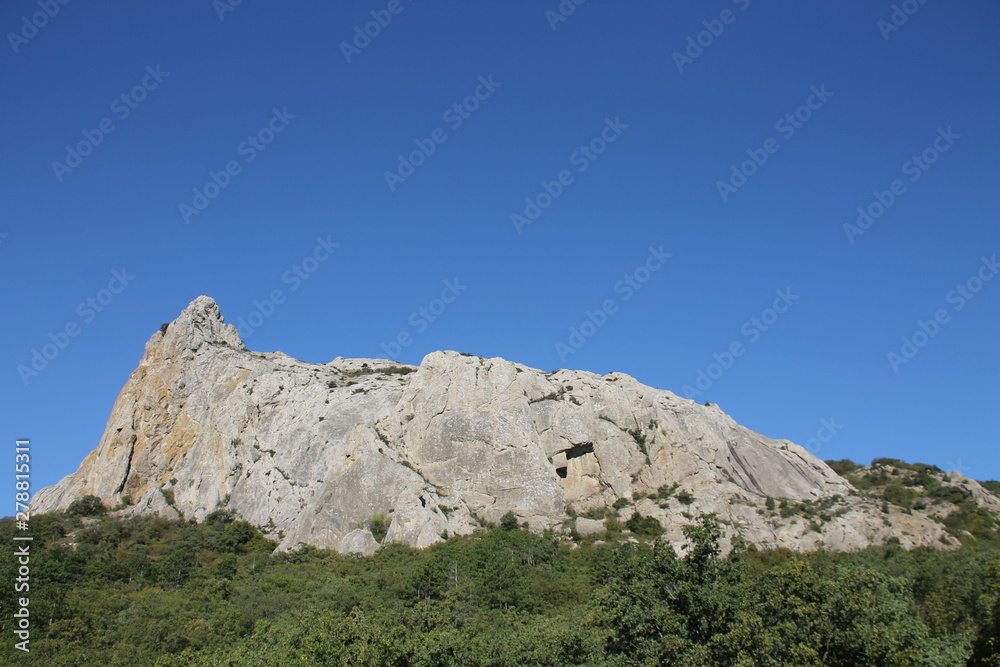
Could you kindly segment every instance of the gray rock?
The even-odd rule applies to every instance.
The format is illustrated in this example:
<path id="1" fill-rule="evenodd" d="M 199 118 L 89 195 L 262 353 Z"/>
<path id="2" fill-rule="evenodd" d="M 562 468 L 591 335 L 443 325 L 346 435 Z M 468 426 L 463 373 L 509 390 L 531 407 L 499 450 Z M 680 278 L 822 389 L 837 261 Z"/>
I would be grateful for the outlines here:
<path id="1" fill-rule="evenodd" d="M 116 401 L 100 443 L 75 473 L 35 494 L 33 512 L 58 511 L 85 494 L 99 496 L 106 504 L 133 503 L 121 512 L 202 519 L 215 509 L 229 509 L 279 540 L 280 550 L 307 544 L 348 552 L 371 553 L 379 546 L 364 525 L 375 514 L 392 517 L 383 543 L 400 542 L 423 548 L 450 534 L 466 534 L 510 511 L 534 530 L 556 529 L 568 518 L 567 509 L 580 513 L 675 484 L 695 497 L 692 505 L 641 498 L 634 509 L 663 522 L 667 539 L 683 542 L 682 527 L 702 512 L 717 512 L 732 537 L 739 531 L 750 542 L 772 547 L 857 549 L 905 534 L 907 543 L 941 546 L 948 540 L 939 523 L 919 514 L 884 517 L 872 503 L 851 495 L 853 487 L 800 446 L 743 429 L 716 406 L 704 406 L 617 373 L 604 376 L 569 370 L 548 373 L 498 358 L 487 359 L 450 352 L 429 353 L 418 367 L 375 359 L 338 359 L 326 364 L 308 364 L 279 353 L 248 352 L 234 327 L 225 324 L 213 299 L 198 297 L 174 322 L 148 340 L 144 355 Z M 768 496 L 803 501 L 839 496 L 844 512 L 820 531 L 762 510 Z M 576 530 L 598 530 L 580 518 Z"/>
<path id="2" fill-rule="evenodd" d="M 356 529 L 344 536 L 339 546 L 339 551 L 346 554 L 359 554 L 367 556 L 375 553 L 379 549 L 379 544 L 369 530 L 365 529 Z"/>
<path id="3" fill-rule="evenodd" d="M 606 529 L 603 521 L 578 517 L 575 521 L 575 530 L 578 535 L 585 537 L 591 535 L 604 533 Z"/>

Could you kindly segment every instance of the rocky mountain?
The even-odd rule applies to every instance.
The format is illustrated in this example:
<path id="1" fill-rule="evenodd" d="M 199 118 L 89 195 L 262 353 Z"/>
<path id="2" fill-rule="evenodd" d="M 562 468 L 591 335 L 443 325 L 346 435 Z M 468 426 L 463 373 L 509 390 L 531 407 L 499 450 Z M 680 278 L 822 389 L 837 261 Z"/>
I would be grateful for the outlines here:
<path id="1" fill-rule="evenodd" d="M 856 549 L 897 538 L 903 546 L 955 546 L 959 542 L 941 521 L 942 505 L 922 510 L 885 502 L 861 492 L 801 446 L 744 429 L 714 405 L 707 406 L 643 385 L 621 372 L 602 376 L 568 369 L 549 373 L 498 358 L 488 359 L 452 352 L 431 352 L 417 367 L 376 359 L 336 359 L 326 364 L 305 363 L 278 352 L 263 354 L 247 350 L 234 327 L 224 323 L 216 302 L 201 296 L 147 341 L 144 355 L 116 401 L 99 445 L 73 474 L 35 494 L 33 512 L 62 510 L 80 496 L 95 495 L 124 514 L 149 514 L 200 519 L 223 508 L 269 532 L 287 550 L 304 544 L 370 554 L 382 543 L 398 541 L 422 548 L 448 535 L 468 533 L 511 512 L 533 530 L 553 529 L 577 536 L 601 532 L 640 513 L 661 523 L 667 539 L 683 543 L 682 528 L 703 512 L 717 513 L 731 537 L 737 534 L 760 547 Z M 1000 499 L 970 480 L 957 476 L 949 481 L 1000 509 Z"/>

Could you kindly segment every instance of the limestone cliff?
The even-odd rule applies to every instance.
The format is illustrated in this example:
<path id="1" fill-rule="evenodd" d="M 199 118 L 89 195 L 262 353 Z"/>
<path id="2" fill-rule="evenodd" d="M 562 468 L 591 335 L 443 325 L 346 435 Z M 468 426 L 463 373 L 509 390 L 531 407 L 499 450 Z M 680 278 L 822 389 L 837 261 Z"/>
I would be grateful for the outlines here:
<path id="1" fill-rule="evenodd" d="M 338 359 L 326 364 L 309 364 L 281 354 L 248 352 L 233 326 L 225 324 L 213 299 L 200 297 L 147 341 L 144 355 L 116 401 L 101 442 L 76 472 L 37 493 L 31 505 L 34 513 L 62 509 L 81 496 L 94 494 L 126 514 L 150 514 L 200 519 L 216 509 L 228 509 L 275 536 L 285 550 L 304 544 L 369 554 L 379 546 L 366 524 L 376 514 L 390 521 L 384 540 L 424 547 L 449 534 L 464 534 L 511 511 L 535 529 L 593 532 L 602 526 L 591 518 L 608 512 L 626 520 L 634 511 L 657 518 L 666 528 L 665 539 L 681 540 L 681 527 L 702 512 L 717 512 L 729 531 L 763 547 L 856 549 L 895 537 L 905 546 L 956 544 L 937 521 L 920 513 L 884 512 L 818 459 L 794 443 L 768 438 L 738 425 L 716 406 L 703 406 L 618 373 L 602 376 L 569 369 L 548 373 L 498 358 L 487 359 L 450 352 L 429 353 L 418 367 L 374 359 Z M 767 509 L 768 497 L 823 510 L 823 521 L 809 521 Z M 622 498 L 629 506 L 611 509 Z"/>

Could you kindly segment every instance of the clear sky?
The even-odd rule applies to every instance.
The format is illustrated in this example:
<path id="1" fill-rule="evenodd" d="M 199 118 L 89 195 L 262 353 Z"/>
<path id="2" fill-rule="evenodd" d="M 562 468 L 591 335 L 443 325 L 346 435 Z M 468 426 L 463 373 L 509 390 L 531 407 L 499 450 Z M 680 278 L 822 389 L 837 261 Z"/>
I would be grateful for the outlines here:
<path id="1" fill-rule="evenodd" d="M 0 334 L 3 402 L 0 430 L 13 453 L 14 438 L 31 438 L 35 490 L 71 472 L 98 443 L 115 397 L 140 359 L 146 339 L 201 293 L 217 299 L 228 322 L 242 321 L 248 347 L 322 363 L 337 357 L 388 356 L 410 364 L 439 348 L 510 359 L 538 368 L 630 373 L 644 383 L 715 404 L 752 429 L 806 445 L 824 459 L 890 457 L 932 463 L 979 479 L 1000 478 L 998 418 L 1000 255 L 999 3 L 990 0 L 905 2 L 753 0 L 690 2 L 513 1 L 228 2 L 99 3 L 15 0 L 1 7 L 0 260 L 4 321 Z"/>

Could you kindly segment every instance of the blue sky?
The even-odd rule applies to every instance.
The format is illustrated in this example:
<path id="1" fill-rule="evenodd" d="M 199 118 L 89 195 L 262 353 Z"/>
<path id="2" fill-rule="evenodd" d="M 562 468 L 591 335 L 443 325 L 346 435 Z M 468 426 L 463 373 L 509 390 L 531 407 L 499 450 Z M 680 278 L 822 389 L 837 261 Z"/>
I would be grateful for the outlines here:
<path id="1" fill-rule="evenodd" d="M 929 462 L 981 479 L 1000 478 L 997 429 L 1000 287 L 993 258 L 1000 252 L 998 85 L 1000 6 L 995 2 L 791 2 L 429 2 L 414 0 L 341 3 L 94 3 L 17 0 L 0 8 L 0 85 L 5 92 L 0 145 L 0 248 L 5 326 L 0 329 L 4 395 L 0 434 L 32 440 L 35 489 L 68 475 L 97 444 L 112 405 L 152 333 L 201 293 L 215 297 L 228 321 L 255 323 L 247 346 L 323 363 L 335 357 L 390 356 L 411 364 L 438 348 L 502 357 L 540 368 L 629 373 L 647 384 L 718 405 L 747 427 L 809 446 L 823 459 L 892 457 Z M 263 304 L 278 289 L 281 304 Z"/>

